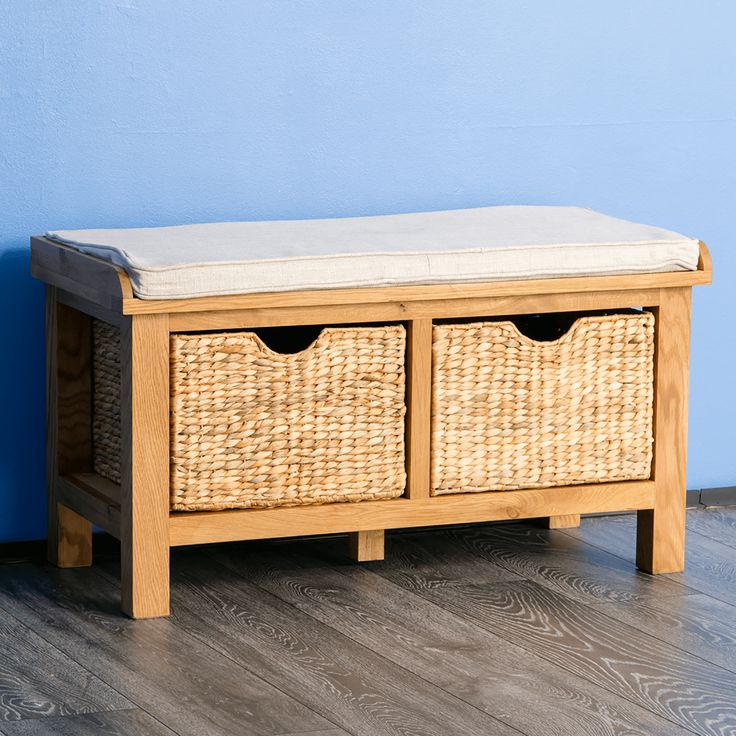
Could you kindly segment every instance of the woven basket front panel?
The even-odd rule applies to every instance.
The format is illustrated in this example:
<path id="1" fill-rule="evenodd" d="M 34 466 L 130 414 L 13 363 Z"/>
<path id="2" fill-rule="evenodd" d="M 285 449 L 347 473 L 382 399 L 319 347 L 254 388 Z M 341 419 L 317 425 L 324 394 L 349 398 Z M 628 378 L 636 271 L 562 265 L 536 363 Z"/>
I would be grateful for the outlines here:
<path id="1" fill-rule="evenodd" d="M 503 490 L 650 478 L 652 454 L 654 315 L 644 313 L 581 317 L 564 336 L 553 342 L 537 342 L 521 334 L 512 322 L 489 322 L 435 326 L 433 336 L 432 444 L 431 491 L 433 495 L 474 491 Z"/>
<path id="2" fill-rule="evenodd" d="M 293 354 L 274 353 L 252 332 L 187 335 L 172 335 L 171 356 L 172 451 L 171 506 L 177 510 L 197 510 L 278 506 L 393 498 L 402 494 L 405 486 L 404 446 L 405 380 L 404 368 L 405 330 L 400 326 L 348 328 L 326 328 L 307 350 Z"/>
<path id="3" fill-rule="evenodd" d="M 118 328 L 99 320 L 93 320 L 93 464 L 95 472 L 115 483 L 120 484 L 120 453 L 121 449 L 120 404 L 120 332 Z"/>

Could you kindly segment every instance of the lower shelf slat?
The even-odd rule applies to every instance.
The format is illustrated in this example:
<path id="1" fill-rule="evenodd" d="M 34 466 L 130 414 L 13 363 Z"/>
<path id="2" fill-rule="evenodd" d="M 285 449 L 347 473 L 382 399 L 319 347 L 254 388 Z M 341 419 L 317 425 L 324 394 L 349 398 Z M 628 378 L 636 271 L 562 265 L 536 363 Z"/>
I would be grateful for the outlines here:
<path id="1" fill-rule="evenodd" d="M 655 483 L 648 480 L 497 492 L 455 494 L 415 499 L 405 497 L 389 500 L 259 509 L 246 509 L 205 512 L 171 512 L 169 519 L 170 547 L 219 542 L 342 533 L 373 530 L 546 517 L 561 517 L 581 514 L 650 509 L 654 507 Z M 57 479 L 59 501 L 118 538 L 120 533 L 119 487 L 94 474 L 76 474 Z"/>
<path id="2" fill-rule="evenodd" d="M 629 481 L 624 482 L 499 492 L 458 494 L 420 499 L 401 498 L 390 500 L 337 504 L 207 512 L 180 512 L 170 514 L 170 546 L 177 546 L 218 542 L 338 533 L 382 529 L 403 528 L 451 524 L 634 510 L 654 508 L 654 481 Z"/>
<path id="3" fill-rule="evenodd" d="M 82 473 L 59 477 L 56 481 L 56 489 L 58 501 L 115 537 L 120 539 L 120 487 L 100 476 L 92 473 Z"/>

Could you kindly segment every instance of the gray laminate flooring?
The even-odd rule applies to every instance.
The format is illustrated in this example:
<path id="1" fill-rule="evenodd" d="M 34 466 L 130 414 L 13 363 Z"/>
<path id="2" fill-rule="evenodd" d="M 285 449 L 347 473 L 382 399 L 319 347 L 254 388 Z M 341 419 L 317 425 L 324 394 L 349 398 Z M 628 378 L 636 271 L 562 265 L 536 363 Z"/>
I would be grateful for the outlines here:
<path id="1" fill-rule="evenodd" d="M 92 569 L 58 570 L 42 563 L 20 562 L 0 566 L 0 733 L 4 735 L 297 736 L 512 736 L 736 734 L 736 508 L 689 511 L 686 573 L 651 577 L 633 567 L 635 516 L 585 518 L 580 529 L 548 531 L 532 524 L 491 524 L 388 535 L 386 561 L 358 565 L 347 560 L 345 538 L 247 543 L 175 550 L 172 556 L 172 617 L 134 622 L 119 614 L 118 561 L 114 554 L 99 554 Z"/>

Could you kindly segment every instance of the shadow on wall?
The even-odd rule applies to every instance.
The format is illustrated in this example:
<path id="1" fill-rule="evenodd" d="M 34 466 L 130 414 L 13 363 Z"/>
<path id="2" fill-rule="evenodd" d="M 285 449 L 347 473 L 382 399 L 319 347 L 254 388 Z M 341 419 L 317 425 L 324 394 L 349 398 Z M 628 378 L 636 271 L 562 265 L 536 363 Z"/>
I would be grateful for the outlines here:
<path id="1" fill-rule="evenodd" d="M 45 538 L 45 467 L 44 290 L 43 285 L 30 277 L 29 249 L 14 243 L 0 244 L 0 391 L 1 402 L 0 445 L 0 540 Z"/>

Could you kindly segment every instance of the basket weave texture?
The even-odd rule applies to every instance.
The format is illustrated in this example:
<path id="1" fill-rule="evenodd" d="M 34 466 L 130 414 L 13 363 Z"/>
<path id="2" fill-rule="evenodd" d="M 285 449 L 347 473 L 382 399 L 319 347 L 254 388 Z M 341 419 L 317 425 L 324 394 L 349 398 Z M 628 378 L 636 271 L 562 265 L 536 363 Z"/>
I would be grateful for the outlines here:
<path id="1" fill-rule="evenodd" d="M 255 333 L 175 334 L 171 336 L 171 509 L 176 510 L 214 510 L 230 508 L 253 508 L 394 498 L 405 492 L 404 442 L 405 386 L 404 360 L 405 330 L 400 326 L 326 328 L 306 350 L 292 354 L 273 353 Z M 103 421 L 111 415 L 101 412 L 95 423 L 95 462 L 97 472 L 114 480 L 116 462 L 98 463 L 116 430 Z M 95 371 L 119 371 L 115 360 L 103 360 L 101 354 L 114 348 L 108 332 L 95 342 Z M 100 378 L 99 387 L 110 392 L 109 397 L 96 394 L 95 405 L 106 406 L 113 401 L 111 381 Z"/>
<path id="2" fill-rule="evenodd" d="M 262 507 L 392 498 L 402 494 L 405 486 L 404 453 L 404 327 L 326 328 L 306 350 L 295 354 L 274 353 L 253 333 L 172 336 L 171 369 L 172 429 L 172 508 L 182 510 Z"/>
<path id="3" fill-rule="evenodd" d="M 120 423 L 120 332 L 118 328 L 99 320 L 93 320 L 93 463 L 95 472 L 117 484 L 120 483 L 121 430 Z"/>
<path id="4" fill-rule="evenodd" d="M 509 321 L 434 326 L 433 334 L 432 441 L 431 495 L 478 491 L 503 490 L 650 478 L 652 455 L 654 315 L 643 313 L 580 317 L 566 334 L 553 342 L 539 342 L 526 337 Z"/>

